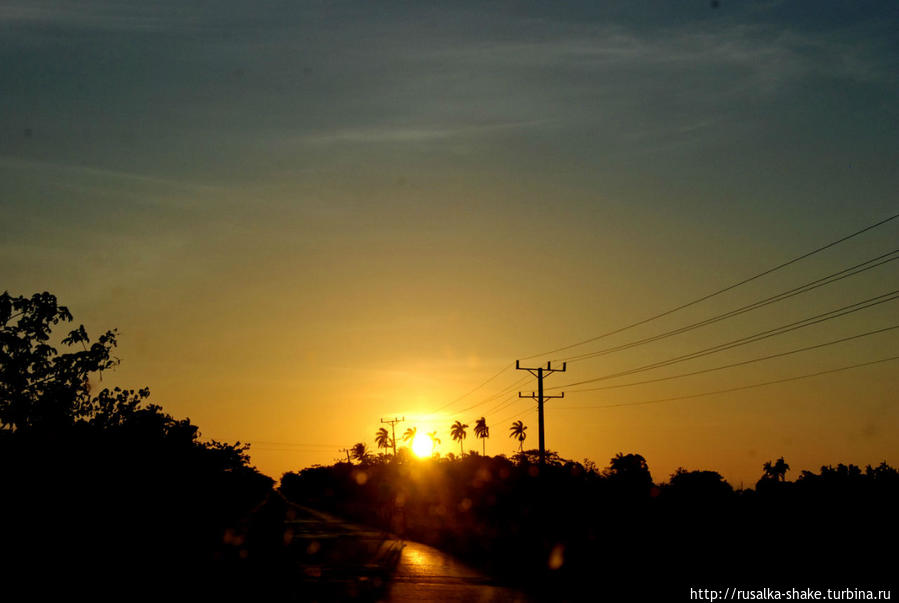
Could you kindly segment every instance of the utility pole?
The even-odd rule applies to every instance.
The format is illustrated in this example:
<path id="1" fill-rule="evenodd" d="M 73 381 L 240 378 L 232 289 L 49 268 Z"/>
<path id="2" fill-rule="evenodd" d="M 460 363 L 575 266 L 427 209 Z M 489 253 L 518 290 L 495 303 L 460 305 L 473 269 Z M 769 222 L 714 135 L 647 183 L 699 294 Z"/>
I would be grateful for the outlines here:
<path id="1" fill-rule="evenodd" d="M 395 424 L 399 422 L 404 422 L 406 418 L 402 418 L 386 419 L 381 418 L 381 423 L 387 423 L 391 424 L 392 442 L 393 454 L 395 460 L 396 458 L 396 451 L 395 428 Z"/>
<path id="2" fill-rule="evenodd" d="M 516 370 L 525 370 L 529 372 L 538 379 L 538 392 L 524 395 L 519 391 L 519 398 L 530 398 L 538 400 L 538 424 L 539 446 L 539 463 L 542 468 L 545 464 L 545 448 L 544 425 L 544 404 L 545 400 L 553 398 L 564 398 L 564 392 L 560 395 L 545 395 L 543 384 L 544 377 L 555 372 L 565 372 L 567 363 L 563 362 L 562 369 L 552 369 L 549 361 L 545 367 L 533 368 L 520 367 L 520 361 L 516 360 Z"/>

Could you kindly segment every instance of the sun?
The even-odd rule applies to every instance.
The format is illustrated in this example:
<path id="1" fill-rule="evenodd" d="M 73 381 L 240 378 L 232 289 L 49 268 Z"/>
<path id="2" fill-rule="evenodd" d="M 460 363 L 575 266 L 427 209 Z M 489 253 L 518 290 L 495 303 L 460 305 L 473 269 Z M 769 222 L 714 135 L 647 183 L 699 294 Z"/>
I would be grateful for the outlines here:
<path id="1" fill-rule="evenodd" d="M 431 440 L 426 434 L 417 434 L 414 438 L 411 447 L 415 455 L 421 458 L 430 457 L 432 453 L 432 445 Z"/>

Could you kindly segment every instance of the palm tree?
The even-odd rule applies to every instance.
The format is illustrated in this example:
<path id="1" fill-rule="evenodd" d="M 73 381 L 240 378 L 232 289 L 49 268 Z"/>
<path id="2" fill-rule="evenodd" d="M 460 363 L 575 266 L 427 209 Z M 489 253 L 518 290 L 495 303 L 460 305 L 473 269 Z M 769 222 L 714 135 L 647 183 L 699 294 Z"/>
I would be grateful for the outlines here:
<path id="1" fill-rule="evenodd" d="M 460 456 L 464 455 L 463 442 L 467 435 L 465 430 L 468 428 L 468 424 L 463 424 L 457 420 L 451 427 L 451 436 L 453 440 L 458 440 L 460 443 Z"/>
<path id="2" fill-rule="evenodd" d="M 431 440 L 432 446 L 432 456 L 436 452 L 436 448 L 441 444 L 441 440 L 437 436 L 438 431 L 434 431 L 427 434 Z"/>
<path id="3" fill-rule="evenodd" d="M 411 445 L 416 436 L 417 432 L 417 427 L 411 427 L 406 430 L 402 436 L 402 440 L 407 443 Z"/>
<path id="4" fill-rule="evenodd" d="M 764 463 L 763 468 L 766 478 L 776 481 L 785 481 L 785 474 L 791 468 L 785 461 L 783 457 L 781 457 L 773 464 L 769 461 Z"/>
<path id="5" fill-rule="evenodd" d="M 375 439 L 377 444 L 379 448 L 389 448 L 393 446 L 393 443 L 386 429 L 382 427 L 376 433 Z"/>
<path id="6" fill-rule="evenodd" d="M 780 481 L 785 481 L 785 476 L 786 472 L 790 470 L 790 466 L 785 461 L 783 457 L 781 457 L 775 462 L 774 469 L 775 473 L 779 476 Z"/>
<path id="7" fill-rule="evenodd" d="M 510 429 L 511 433 L 508 437 L 517 438 L 520 444 L 519 451 L 522 452 L 523 450 L 523 443 L 526 438 L 526 432 L 527 427 L 523 425 L 523 421 L 514 421 Z"/>
<path id="8" fill-rule="evenodd" d="M 361 464 L 365 463 L 370 459 L 370 454 L 367 447 L 364 443 L 361 442 L 356 444 L 351 448 L 350 453 L 353 459 L 357 460 Z"/>
<path id="9" fill-rule="evenodd" d="M 481 418 L 477 420 L 474 428 L 474 432 L 477 437 L 482 439 L 482 454 L 486 456 L 485 444 L 485 440 L 489 437 L 489 428 L 486 423 L 485 417 L 482 416 Z"/>

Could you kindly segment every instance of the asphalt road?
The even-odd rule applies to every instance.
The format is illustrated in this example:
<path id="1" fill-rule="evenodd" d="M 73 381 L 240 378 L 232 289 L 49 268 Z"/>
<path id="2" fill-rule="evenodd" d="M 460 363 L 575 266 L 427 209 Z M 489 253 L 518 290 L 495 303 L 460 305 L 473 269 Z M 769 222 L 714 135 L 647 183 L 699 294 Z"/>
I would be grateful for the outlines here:
<path id="1" fill-rule="evenodd" d="M 385 600 L 389 602 L 434 601 L 478 601 L 483 602 L 502 601 L 507 602 L 528 600 L 522 593 L 511 588 L 495 585 L 488 577 L 469 567 L 447 554 L 427 545 L 409 541 L 404 541 L 399 561 L 389 583 Z"/>
<path id="2" fill-rule="evenodd" d="M 297 562 L 298 577 L 310 599 L 327 600 L 363 600 L 392 602 L 463 601 L 529 601 L 520 591 L 495 584 L 490 578 L 449 555 L 430 546 L 402 539 L 390 534 L 348 522 L 334 516 L 301 506 L 291 505 L 286 524 L 288 544 Z"/>

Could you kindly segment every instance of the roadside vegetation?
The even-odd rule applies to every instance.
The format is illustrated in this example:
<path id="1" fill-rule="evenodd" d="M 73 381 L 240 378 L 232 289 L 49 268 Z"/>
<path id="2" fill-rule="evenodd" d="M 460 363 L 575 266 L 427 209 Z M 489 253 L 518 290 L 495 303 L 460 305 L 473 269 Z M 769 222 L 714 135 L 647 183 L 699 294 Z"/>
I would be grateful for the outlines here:
<path id="1" fill-rule="evenodd" d="M 101 374 L 117 366 L 115 330 L 92 339 L 83 327 L 64 329 L 73 316 L 49 292 L 21 298 L 0 294 L 0 474 L 5 586 L 12 590 L 25 586 L 35 601 L 89 592 L 93 600 L 263 600 L 270 597 L 304 601 L 312 592 L 335 598 L 380 596 L 398 549 L 393 546 L 376 571 L 377 589 L 350 589 L 350 581 L 322 584 L 321 551 L 348 576 L 366 564 L 337 546 L 323 546 L 314 528 L 317 509 L 382 530 L 368 545 L 379 552 L 391 534 L 427 543 L 466 559 L 489 574 L 549 600 L 597 598 L 613 595 L 669 595 L 729 583 L 876 587 L 895 572 L 894 558 L 883 549 L 899 537 L 899 472 L 886 463 L 862 468 L 848 463 L 795 472 L 784 458 L 764 462 L 754 489 L 736 490 L 714 471 L 681 469 L 659 480 L 641 455 L 619 453 L 602 469 L 590 460 L 573 461 L 547 450 L 545 466 L 538 464 L 538 450 L 524 448 L 527 427 L 516 421 L 507 434 L 520 448 L 512 457 L 485 455 L 490 429 L 482 416 L 471 429 L 482 451 L 463 452 L 469 426 L 456 420 L 449 434 L 460 450 L 440 457 L 438 432 L 420 433 L 412 426 L 400 437 L 408 446 L 397 448 L 393 434 L 382 428 L 375 435 L 377 455 L 362 441 L 348 452 L 349 461 L 284 473 L 278 489 L 250 464 L 248 445 L 204 440 L 196 424 L 166 414 L 145 389 L 98 389 Z"/>

